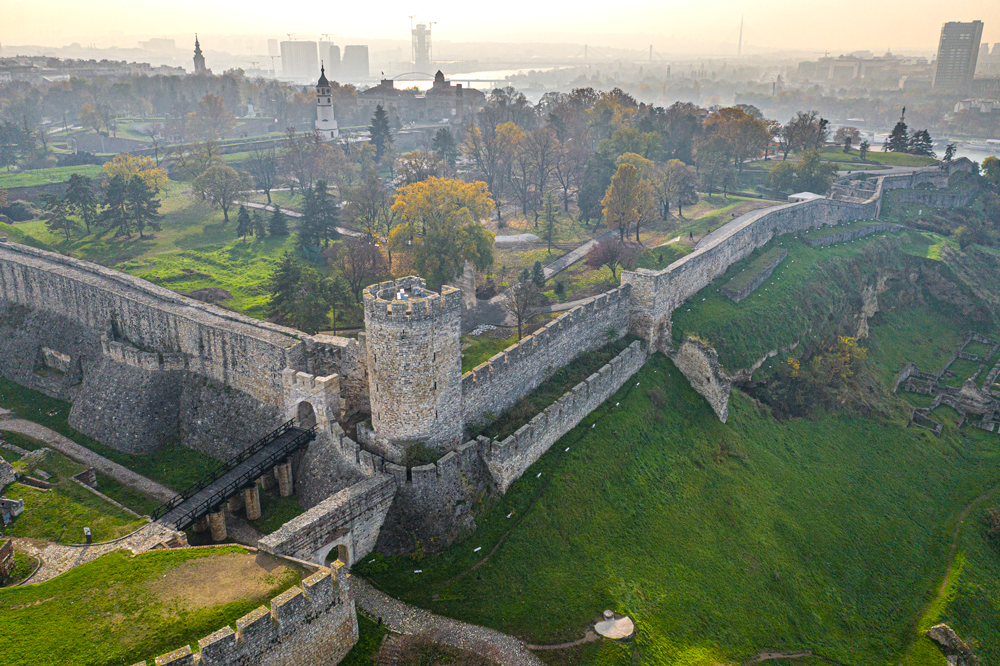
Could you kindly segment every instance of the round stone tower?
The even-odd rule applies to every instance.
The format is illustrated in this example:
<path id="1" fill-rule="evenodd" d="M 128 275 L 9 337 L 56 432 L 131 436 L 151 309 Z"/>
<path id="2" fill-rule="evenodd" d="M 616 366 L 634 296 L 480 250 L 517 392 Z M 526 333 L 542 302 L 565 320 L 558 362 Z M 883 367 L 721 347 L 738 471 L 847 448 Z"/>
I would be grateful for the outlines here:
<path id="1" fill-rule="evenodd" d="M 366 343 L 372 423 L 375 436 L 401 447 L 419 441 L 434 446 L 454 446 L 460 444 L 463 432 L 461 353 L 461 290 L 444 285 L 440 294 L 425 290 L 425 281 L 416 276 L 370 286 L 364 292 Z"/>

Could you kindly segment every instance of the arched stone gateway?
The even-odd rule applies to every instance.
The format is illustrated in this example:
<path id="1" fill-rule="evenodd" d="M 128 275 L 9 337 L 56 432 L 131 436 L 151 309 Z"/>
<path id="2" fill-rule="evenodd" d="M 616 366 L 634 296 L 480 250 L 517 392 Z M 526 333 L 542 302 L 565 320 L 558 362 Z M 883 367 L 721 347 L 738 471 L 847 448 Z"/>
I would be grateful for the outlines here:
<path id="1" fill-rule="evenodd" d="M 353 540 L 351 532 L 347 531 L 339 535 L 332 541 L 319 548 L 309 559 L 314 562 L 328 567 L 335 560 L 339 560 L 346 566 L 350 566 L 354 563 L 353 548 Z"/>
<path id="2" fill-rule="evenodd" d="M 311 403 L 304 401 L 297 404 L 296 423 L 299 427 L 307 429 L 317 425 L 317 417 L 314 409 Z"/>
<path id="3" fill-rule="evenodd" d="M 282 372 L 286 418 L 292 418 L 302 427 L 319 426 L 320 431 L 325 431 L 332 424 L 341 419 L 343 404 L 341 398 L 340 376 L 336 374 L 320 377 L 302 372 L 287 369 Z M 313 414 L 313 421 L 307 425 L 303 426 L 303 415 L 301 411 L 306 403 Z"/>

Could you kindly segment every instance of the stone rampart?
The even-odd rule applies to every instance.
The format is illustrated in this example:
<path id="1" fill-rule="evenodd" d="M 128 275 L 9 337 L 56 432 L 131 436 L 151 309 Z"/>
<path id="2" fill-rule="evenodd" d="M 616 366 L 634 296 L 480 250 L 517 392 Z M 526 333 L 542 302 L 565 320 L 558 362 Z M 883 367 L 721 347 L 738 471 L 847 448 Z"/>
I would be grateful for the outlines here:
<path id="1" fill-rule="evenodd" d="M 177 355 L 185 359 L 188 370 L 272 404 L 281 404 L 281 369 L 303 365 L 305 361 L 300 332 L 256 320 L 187 298 L 129 275 L 61 255 L 7 242 L 0 245 L 0 300 L 55 313 L 95 331 L 106 331 L 110 340 L 122 342 L 144 352 Z"/>
<path id="2" fill-rule="evenodd" d="M 262 550 L 278 555 L 286 555 L 323 564 L 326 555 L 333 546 L 345 545 L 349 554 L 348 566 L 371 552 L 375 545 L 378 534 L 396 490 L 396 483 L 393 477 L 383 474 L 376 474 L 332 495 L 307 511 L 286 523 L 276 531 L 259 540 L 259 546 Z"/>
<path id="3" fill-rule="evenodd" d="M 492 478 L 501 492 L 505 492 L 510 485 L 556 441 L 612 395 L 634 374 L 645 364 L 649 354 L 642 343 L 637 340 L 597 372 L 580 383 L 502 442 L 494 441 L 484 453 L 484 458 Z"/>
<path id="4" fill-rule="evenodd" d="M 236 631 L 227 626 L 198 641 L 200 651 L 196 653 L 186 646 L 155 658 L 155 666 L 243 666 L 250 664 L 265 666 L 299 666 L 306 664 L 321 666 L 336 666 L 359 640 L 355 605 L 343 564 L 335 562 L 332 569 L 323 568 L 302 581 L 301 586 L 292 587 L 271 600 L 270 608 L 262 606 L 236 621 Z M 142 661 L 133 666 L 148 666 L 148 662 Z"/>
<path id="5" fill-rule="evenodd" d="M 949 208 L 962 207 L 968 204 L 976 194 L 975 190 L 962 192 L 943 190 L 914 189 L 902 191 L 895 195 L 897 201 L 917 203 L 936 208 Z"/>
<path id="6" fill-rule="evenodd" d="M 878 199 L 860 203 L 823 198 L 751 212 L 715 231 L 701 243 L 697 249 L 661 271 L 645 269 L 623 272 L 622 283 L 632 285 L 631 299 L 632 311 L 630 325 L 632 333 L 652 341 L 657 348 L 669 346 L 670 313 L 678 306 L 725 272 L 730 265 L 744 258 L 776 236 L 854 220 L 873 219 L 877 213 Z"/>
<path id="7" fill-rule="evenodd" d="M 874 223 L 838 232 L 825 233 L 821 235 L 807 236 L 803 236 L 804 242 L 812 247 L 823 247 L 858 239 L 873 234 L 883 232 L 894 232 L 903 229 L 902 225 L 890 223 Z"/>
<path id="8" fill-rule="evenodd" d="M 465 424 L 475 424 L 488 414 L 499 415 L 546 380 L 559 368 L 567 364 L 580 353 L 595 350 L 608 343 L 610 339 L 619 339 L 628 332 L 630 309 L 630 285 L 625 284 L 599 296 L 592 301 L 567 312 L 529 336 L 463 375 L 462 380 L 462 398 Z"/>

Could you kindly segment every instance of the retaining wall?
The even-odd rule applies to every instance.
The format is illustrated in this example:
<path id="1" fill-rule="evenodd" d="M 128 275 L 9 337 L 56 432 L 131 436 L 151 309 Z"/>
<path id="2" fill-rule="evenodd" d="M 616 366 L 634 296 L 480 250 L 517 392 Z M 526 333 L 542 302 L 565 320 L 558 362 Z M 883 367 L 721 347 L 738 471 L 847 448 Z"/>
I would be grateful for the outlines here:
<path id="1" fill-rule="evenodd" d="M 725 296 L 738 303 L 752 293 L 758 287 L 771 276 L 773 272 L 787 256 L 787 250 L 782 249 L 774 260 L 767 266 L 763 268 L 756 278 L 755 278 L 741 290 L 734 290 L 731 286 L 730 282 L 720 288 L 720 293 Z"/>
<path id="2" fill-rule="evenodd" d="M 647 361 L 648 355 L 641 342 L 635 341 L 609 363 L 568 392 L 502 442 L 491 442 L 484 454 L 484 459 L 497 486 L 503 492 L 554 443 L 618 390 Z"/>
<path id="3" fill-rule="evenodd" d="M 902 225 L 891 223 L 875 223 L 844 231 L 830 233 L 811 237 L 807 235 L 803 237 L 804 242 L 812 247 L 823 247 L 861 238 L 873 234 L 881 232 L 893 232 L 903 229 Z"/>
<path id="4" fill-rule="evenodd" d="M 351 564 L 371 552 L 375 545 L 378 534 L 395 492 L 396 484 L 392 476 L 378 473 L 332 495 L 307 511 L 286 523 L 276 531 L 259 540 L 259 546 L 262 550 L 278 555 L 286 555 L 312 561 L 325 555 L 324 548 L 345 538 L 350 551 Z"/>
<path id="5" fill-rule="evenodd" d="M 580 353 L 598 349 L 609 342 L 608 331 L 614 329 L 613 339 L 624 337 L 629 327 L 631 285 L 623 284 L 588 303 L 571 310 L 524 339 L 463 375 L 462 380 L 462 397 L 465 424 L 476 424 L 488 413 L 499 415 L 550 377 L 555 370 L 567 364 Z"/>
<path id="6" fill-rule="evenodd" d="M 194 654 L 189 645 L 155 658 L 155 666 L 243 666 L 250 664 L 265 666 L 299 666 L 306 664 L 321 666 L 336 666 L 358 640 L 358 626 L 354 602 L 345 570 L 340 563 L 334 563 L 332 570 L 325 568 L 303 580 L 301 586 L 293 587 L 271 600 L 270 608 L 262 606 L 236 621 L 236 631 L 227 626 L 198 641 L 200 652 Z M 142 661 L 133 666 L 148 666 L 148 662 Z"/>

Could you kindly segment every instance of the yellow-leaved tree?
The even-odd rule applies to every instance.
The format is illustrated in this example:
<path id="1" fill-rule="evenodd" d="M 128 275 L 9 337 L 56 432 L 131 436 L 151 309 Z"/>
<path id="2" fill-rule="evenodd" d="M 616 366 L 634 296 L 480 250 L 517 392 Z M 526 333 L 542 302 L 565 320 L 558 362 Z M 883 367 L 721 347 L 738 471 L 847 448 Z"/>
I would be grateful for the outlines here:
<path id="1" fill-rule="evenodd" d="M 156 166 L 155 162 L 149 157 L 131 155 L 127 153 L 120 153 L 114 157 L 112 161 L 105 163 L 102 169 L 109 181 L 119 175 L 123 177 L 126 183 L 130 181 L 132 177 L 138 175 L 154 194 L 160 192 L 168 180 L 167 174 L 165 170 Z"/>
<path id="2" fill-rule="evenodd" d="M 638 242 L 641 225 L 654 219 L 656 212 L 654 193 L 649 183 L 640 176 L 640 170 L 630 162 L 620 163 L 602 200 L 603 211 L 608 228 L 619 230 L 620 240 L 624 241 L 626 235 L 633 226 L 636 231 L 636 238 Z"/>
<path id="3" fill-rule="evenodd" d="M 425 180 L 401 188 L 392 208 L 402 221 L 390 232 L 389 243 L 394 251 L 411 253 L 416 270 L 433 285 L 438 286 L 461 274 L 466 260 L 470 261 L 479 270 L 485 270 L 493 264 L 494 234 L 485 228 L 481 222 L 492 214 L 494 205 L 486 184 L 480 181 L 470 182 L 448 178 L 429 177 Z"/>

